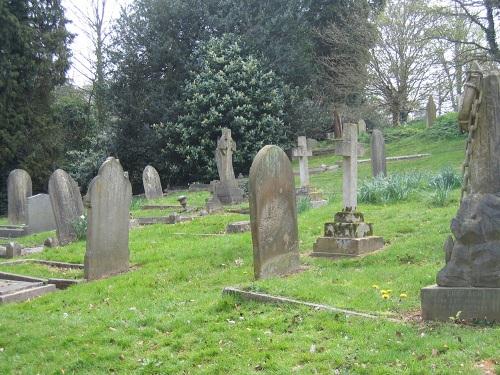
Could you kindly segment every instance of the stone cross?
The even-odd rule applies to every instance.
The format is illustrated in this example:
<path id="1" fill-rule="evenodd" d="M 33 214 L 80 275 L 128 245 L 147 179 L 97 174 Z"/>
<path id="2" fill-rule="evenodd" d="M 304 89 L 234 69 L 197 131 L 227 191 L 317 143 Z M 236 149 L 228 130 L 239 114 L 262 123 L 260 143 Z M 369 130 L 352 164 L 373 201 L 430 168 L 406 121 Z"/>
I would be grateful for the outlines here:
<path id="1" fill-rule="evenodd" d="M 386 158 L 385 149 L 385 142 L 384 137 L 382 133 L 379 129 L 375 129 L 372 134 L 371 141 L 371 157 L 372 173 L 373 177 L 379 177 L 381 174 L 383 177 L 387 176 Z"/>
<path id="2" fill-rule="evenodd" d="M 337 142 L 336 145 L 335 154 L 343 157 L 343 211 L 355 211 L 357 206 L 357 192 L 358 156 L 362 156 L 364 152 L 363 147 L 357 142 L 358 130 L 358 124 L 346 124 L 344 128 L 344 135 L 342 140 Z"/>
<path id="3" fill-rule="evenodd" d="M 27 200 L 32 194 L 32 182 L 29 174 L 24 170 L 20 169 L 16 169 L 11 171 L 8 177 L 7 182 L 8 210 L 8 220 L 10 224 L 18 225 L 19 224 L 25 224 L 27 217 Z"/>
<path id="4" fill-rule="evenodd" d="M 231 136 L 231 130 L 227 128 L 222 128 L 222 136 L 218 140 L 217 144 L 216 157 L 217 166 L 219 174 L 220 180 L 222 183 L 235 180 L 232 158 L 233 152 L 236 151 L 236 144 L 233 140 Z"/>
<path id="5" fill-rule="evenodd" d="M 427 128 L 433 127 L 432 126 L 436 119 L 436 106 L 432 96 L 431 94 L 428 99 L 428 102 L 426 108 L 426 124 Z"/>
<path id="6" fill-rule="evenodd" d="M 299 157 L 299 169 L 301 185 L 302 188 L 305 188 L 309 187 L 309 176 L 308 161 L 308 157 L 312 157 L 312 152 L 308 149 L 307 144 L 307 140 L 305 136 L 298 136 L 298 147 L 293 149 L 293 157 Z"/>

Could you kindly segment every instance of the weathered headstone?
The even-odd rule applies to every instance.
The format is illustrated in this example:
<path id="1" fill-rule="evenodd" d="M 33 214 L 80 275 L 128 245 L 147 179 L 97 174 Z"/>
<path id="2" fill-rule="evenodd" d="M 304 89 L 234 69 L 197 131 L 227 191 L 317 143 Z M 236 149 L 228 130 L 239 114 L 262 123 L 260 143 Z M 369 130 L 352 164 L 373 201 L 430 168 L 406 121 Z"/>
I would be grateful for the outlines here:
<path id="1" fill-rule="evenodd" d="M 8 177 L 7 184 L 8 206 L 8 220 L 10 224 L 26 224 L 26 212 L 27 198 L 32 195 L 32 182 L 29 174 L 24 170 L 20 169 L 16 169 L 11 171 Z"/>
<path id="2" fill-rule="evenodd" d="M 132 189 L 129 179 L 125 175 L 122 167 L 118 159 L 110 157 L 102 164 L 97 175 L 91 182 L 85 200 L 88 211 L 88 219 L 87 240 L 85 258 L 85 277 L 88 281 L 127 271 L 129 267 L 129 211 L 132 198 Z"/>
<path id="3" fill-rule="evenodd" d="M 51 176 L 49 180 L 49 194 L 56 225 L 56 229 L 59 245 L 64 245 L 76 240 L 77 236 L 74 227 L 76 222 L 84 213 L 83 203 L 80 191 L 78 185 L 72 177 L 62 169 L 57 169 Z"/>
<path id="4" fill-rule="evenodd" d="M 312 157 L 312 152 L 308 149 L 307 144 L 307 140 L 305 136 L 298 136 L 298 147 L 293 149 L 292 152 L 293 156 L 299 158 L 299 171 L 301 184 L 301 188 L 307 189 L 310 183 L 309 176 L 308 161 L 308 157 Z"/>
<path id="5" fill-rule="evenodd" d="M 433 98 L 431 94 L 428 99 L 427 105 L 426 108 L 426 124 L 427 128 L 431 128 L 434 123 L 436 119 L 436 111 L 437 111 L 435 103 Z"/>
<path id="6" fill-rule="evenodd" d="M 360 119 L 358 123 L 358 134 L 361 134 L 366 133 L 367 129 L 367 127 L 366 123 L 364 119 Z"/>
<path id="7" fill-rule="evenodd" d="M 238 182 L 235 177 L 232 161 L 232 157 L 233 153 L 236 149 L 236 145 L 231 136 L 231 130 L 226 128 L 222 129 L 222 136 L 218 139 L 217 148 L 215 155 L 220 181 L 219 183 L 214 185 L 214 194 L 218 197 L 222 204 L 231 204 L 240 203 L 244 200 L 243 195 L 243 190 L 239 188 Z"/>
<path id="8" fill-rule="evenodd" d="M 250 231 L 251 229 L 250 221 L 241 221 L 237 222 L 229 223 L 226 228 L 226 233 L 241 233 Z"/>
<path id="9" fill-rule="evenodd" d="M 318 147 L 319 143 L 316 139 L 311 138 L 307 138 L 307 148 L 312 151 L 314 149 Z"/>
<path id="10" fill-rule="evenodd" d="M 372 173 L 373 177 L 387 176 L 386 161 L 385 146 L 385 142 L 384 137 L 382 133 L 379 129 L 375 129 L 372 134 L 371 141 L 371 159 Z"/>
<path id="11" fill-rule="evenodd" d="M 500 152 L 500 72 L 483 74 L 477 64 L 473 64 L 465 85 L 462 103 L 459 113 L 459 120 L 461 129 L 469 132 L 464 169 L 464 178 L 463 195 L 457 215 L 451 222 L 452 234 L 445 243 L 445 254 L 446 266 L 437 274 L 437 285 L 421 289 L 422 317 L 427 320 L 447 320 L 458 315 L 462 319 L 485 319 L 491 321 L 500 321 Z"/>
<path id="12" fill-rule="evenodd" d="M 163 192 L 160 178 L 158 173 L 156 169 L 149 165 L 144 168 L 143 174 L 143 183 L 145 195 L 146 199 L 154 199 L 163 197 Z"/>
<path id="13" fill-rule="evenodd" d="M 293 172 L 290 161 L 285 153 L 278 146 L 266 146 L 257 153 L 250 170 L 249 187 L 250 194 L 249 198 L 254 262 L 254 272 L 257 279 L 266 278 L 291 272 L 299 268 L 299 263 L 297 213 Z"/>
<path id="14" fill-rule="evenodd" d="M 343 156 L 343 210 L 335 214 L 334 221 L 325 223 L 324 232 L 324 236 L 317 239 L 313 251 L 312 256 L 333 258 L 348 257 L 353 257 L 379 249 L 384 246 L 383 238 L 373 236 L 373 231 L 372 224 L 364 222 L 364 217 L 362 213 L 356 211 L 357 207 L 357 171 L 358 157 L 363 154 L 363 147 L 357 143 L 357 124 L 346 124 L 344 128 L 344 136 L 343 140 L 337 142 L 336 149 L 336 154 Z"/>
<path id="15" fill-rule="evenodd" d="M 32 234 L 47 231 L 55 230 L 56 226 L 55 219 L 49 195 L 47 194 L 38 194 L 27 198 L 27 231 Z"/>

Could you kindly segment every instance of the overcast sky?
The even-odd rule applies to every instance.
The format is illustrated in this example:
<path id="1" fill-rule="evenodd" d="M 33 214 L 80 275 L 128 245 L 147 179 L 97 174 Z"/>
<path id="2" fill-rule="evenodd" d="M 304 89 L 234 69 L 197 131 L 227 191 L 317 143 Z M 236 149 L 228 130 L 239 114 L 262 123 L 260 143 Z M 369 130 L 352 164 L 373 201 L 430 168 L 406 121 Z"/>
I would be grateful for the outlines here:
<path id="1" fill-rule="evenodd" d="M 87 59 L 92 58 L 92 60 L 94 55 L 91 41 L 85 33 L 88 28 L 82 18 L 80 12 L 87 14 L 91 14 L 90 10 L 91 8 L 92 0 L 62 0 L 62 4 L 66 10 L 66 18 L 72 22 L 67 25 L 68 30 L 72 33 L 76 35 L 71 46 L 73 56 L 72 61 L 72 65 L 68 73 L 68 78 L 75 84 L 81 86 L 89 83 L 85 75 L 88 71 L 88 66 Z M 120 8 L 128 3 L 132 0 L 106 0 L 106 4 L 105 17 L 108 23 L 119 16 Z"/>

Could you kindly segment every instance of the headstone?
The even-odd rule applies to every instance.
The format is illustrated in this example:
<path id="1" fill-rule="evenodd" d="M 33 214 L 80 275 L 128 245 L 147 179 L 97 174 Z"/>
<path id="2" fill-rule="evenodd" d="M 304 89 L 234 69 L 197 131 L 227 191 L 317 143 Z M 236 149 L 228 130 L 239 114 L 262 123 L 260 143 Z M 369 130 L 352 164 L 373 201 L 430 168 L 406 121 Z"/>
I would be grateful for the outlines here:
<path id="1" fill-rule="evenodd" d="M 27 198 L 27 231 L 32 234 L 47 231 L 51 231 L 56 229 L 55 219 L 49 195 L 47 194 L 38 194 Z"/>
<path id="2" fill-rule="evenodd" d="M 22 248 L 20 244 L 15 242 L 9 242 L 6 246 L 6 258 L 10 259 L 16 257 L 21 256 L 22 254 Z"/>
<path id="3" fill-rule="evenodd" d="M 299 157 L 299 169 L 301 185 L 301 188 L 308 188 L 310 183 L 309 179 L 308 158 L 312 156 L 312 152 L 308 149 L 307 144 L 307 140 L 305 136 L 298 136 L 298 147 L 293 149 L 292 153 L 294 157 Z"/>
<path id="4" fill-rule="evenodd" d="M 163 192 L 161 183 L 159 175 L 156 169 L 149 165 L 144 168 L 143 174 L 143 182 L 145 194 L 146 199 L 154 199 L 163 197 Z"/>
<path id="5" fill-rule="evenodd" d="M 51 176 L 49 180 L 49 194 L 51 203 L 56 225 L 56 231 L 59 244 L 62 246 L 78 239 L 74 228 L 75 223 L 84 213 L 83 203 L 80 191 L 78 185 L 72 177 L 62 169 L 57 169 Z"/>
<path id="6" fill-rule="evenodd" d="M 256 279 L 266 278 L 291 272 L 299 268 L 299 263 L 297 213 L 293 172 L 290 160 L 280 147 L 268 145 L 261 149 L 256 156 L 250 169 L 249 188 L 250 195 L 249 199 L 254 261 L 254 272 Z"/>
<path id="7" fill-rule="evenodd" d="M 446 320 L 459 314 L 461 319 L 476 319 L 492 321 L 500 321 L 500 152 L 500 72 L 485 73 L 484 76 L 477 64 L 473 64 L 465 85 L 459 113 L 459 123 L 463 130 L 471 132 L 467 143 L 466 158 L 464 165 L 464 180 L 463 195 L 457 215 L 451 222 L 451 231 L 453 235 L 445 242 L 445 267 L 437 274 L 437 285 L 421 289 L 422 317 L 427 320 Z"/>
<path id="8" fill-rule="evenodd" d="M 211 198 L 206 200 L 206 211 L 209 213 L 214 213 L 223 211 L 223 206 L 218 197 L 214 194 L 212 194 Z"/>
<path id="9" fill-rule="evenodd" d="M 382 133 L 379 129 L 375 129 L 372 134 L 371 141 L 371 157 L 372 173 L 373 177 L 387 176 L 386 161 L 385 146 L 385 142 L 384 137 Z"/>
<path id="10" fill-rule="evenodd" d="M 8 208 L 8 220 L 10 224 L 26 224 L 26 212 L 27 198 L 32 195 L 32 182 L 29 174 L 24 170 L 20 169 L 16 169 L 11 171 L 8 177 L 7 182 Z"/>
<path id="11" fill-rule="evenodd" d="M 319 143 L 316 139 L 311 138 L 307 138 L 307 148 L 312 151 L 314 149 L 318 147 Z"/>
<path id="12" fill-rule="evenodd" d="M 433 98 L 431 94 L 428 99 L 427 105 L 426 108 L 426 124 L 427 128 L 431 128 L 434 123 L 436 119 L 436 106 Z"/>
<path id="13" fill-rule="evenodd" d="M 226 233 L 242 233 L 250 231 L 251 229 L 250 221 L 241 221 L 237 222 L 229 223 L 226 228 Z"/>
<path id="14" fill-rule="evenodd" d="M 215 153 L 220 182 L 214 185 L 214 192 L 220 200 L 222 204 L 231 204 L 240 203 L 244 200 L 243 195 L 243 190 L 239 188 L 238 182 L 235 177 L 233 168 L 232 159 L 233 152 L 236 150 L 236 145 L 231 136 L 231 130 L 226 128 L 222 129 L 222 135 L 218 140 L 216 153 Z"/>
<path id="15" fill-rule="evenodd" d="M 97 175 L 91 182 L 85 200 L 88 210 L 88 222 L 86 250 L 84 263 L 85 267 L 85 277 L 88 281 L 127 271 L 129 267 L 129 211 L 132 199 L 132 188 L 129 180 L 125 175 L 122 167 L 118 159 L 110 157 L 101 166 Z"/>
<path id="16" fill-rule="evenodd" d="M 336 154 L 343 157 L 343 210 L 334 214 L 334 222 L 326 222 L 324 228 L 324 236 L 317 239 L 314 245 L 312 256 L 321 257 L 337 258 L 346 257 L 355 257 L 373 251 L 380 249 L 384 243 L 382 238 L 373 236 L 373 225 L 365 222 L 363 214 L 357 211 L 357 174 L 358 156 L 363 155 L 363 147 L 358 144 L 357 138 L 358 124 L 346 124 L 344 128 L 343 140 L 337 141 L 336 148 Z"/>
<path id="17" fill-rule="evenodd" d="M 358 134 L 361 134 L 366 133 L 367 129 L 367 127 L 366 123 L 364 119 L 360 119 L 358 123 Z"/>

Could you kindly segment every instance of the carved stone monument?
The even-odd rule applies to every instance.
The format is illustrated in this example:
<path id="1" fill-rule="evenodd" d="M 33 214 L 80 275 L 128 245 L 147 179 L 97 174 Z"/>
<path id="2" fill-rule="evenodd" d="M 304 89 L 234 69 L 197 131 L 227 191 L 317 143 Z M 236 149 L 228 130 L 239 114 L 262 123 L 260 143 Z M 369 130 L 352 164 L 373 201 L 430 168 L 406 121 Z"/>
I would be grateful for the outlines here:
<path id="1" fill-rule="evenodd" d="M 218 139 L 217 148 L 215 155 L 220 181 L 216 184 L 214 184 L 214 193 L 218 198 L 222 204 L 234 204 L 241 203 L 244 199 L 242 190 L 239 186 L 234 174 L 232 159 L 233 152 L 236 151 L 236 145 L 231 136 L 231 130 L 226 128 L 222 129 L 222 136 Z"/>
<path id="2" fill-rule="evenodd" d="M 29 174 L 24 170 L 20 169 L 16 169 L 11 171 L 8 177 L 7 182 L 8 208 L 8 220 L 11 225 L 26 224 L 26 214 L 27 198 L 32 195 L 32 182 Z"/>
<path id="3" fill-rule="evenodd" d="M 466 83 L 459 113 L 459 121 L 462 129 L 469 132 L 466 150 L 466 158 L 463 166 L 464 178 L 461 203 L 457 215 L 451 222 L 451 230 L 452 234 L 444 244 L 446 265 L 437 275 L 437 286 L 423 288 L 421 292 L 422 315 L 425 320 L 445 320 L 458 316 L 462 319 L 483 319 L 500 321 L 500 138 L 500 72 L 483 73 L 477 64 L 473 64 Z"/>
<path id="4" fill-rule="evenodd" d="M 163 192 L 160 178 L 158 173 L 156 169 L 148 164 L 143 171 L 143 183 L 145 195 L 146 199 L 154 199 L 163 197 Z"/>
<path id="5" fill-rule="evenodd" d="M 85 267 L 85 277 L 88 281 L 127 271 L 129 267 L 129 211 L 132 198 L 132 190 L 130 182 L 117 158 L 110 157 L 102 164 L 97 175 L 90 184 L 85 200 L 88 211 L 88 222 L 86 250 L 84 263 Z"/>
<path id="6" fill-rule="evenodd" d="M 357 143 L 357 124 L 346 124 L 344 128 L 344 138 L 336 143 L 336 154 L 343 156 L 343 210 L 335 214 L 334 221 L 325 223 L 324 232 L 324 236 L 317 239 L 312 251 L 311 256 L 332 258 L 351 257 L 355 257 L 382 248 L 384 244 L 383 238 L 373 236 L 373 231 L 372 224 L 364 222 L 364 217 L 362 213 L 356 211 L 357 205 L 357 174 L 358 156 L 363 155 L 363 147 Z"/>
<path id="7" fill-rule="evenodd" d="M 74 227 L 75 223 L 84 212 L 83 202 L 78 184 L 75 181 L 68 173 L 61 169 L 57 169 L 51 176 L 49 180 L 49 194 L 56 225 L 56 231 L 59 244 L 64 245 L 76 240 L 76 233 Z"/>
<path id="8" fill-rule="evenodd" d="M 55 219 L 49 195 L 47 194 L 38 194 L 27 198 L 27 232 L 31 234 L 55 230 L 56 226 Z"/>
<path id="9" fill-rule="evenodd" d="M 285 274 L 296 270 L 299 266 L 298 236 L 297 213 L 293 172 L 291 164 L 286 154 L 279 147 L 268 145 L 261 149 L 256 156 L 250 169 L 249 186 L 249 196 L 255 279 L 265 278 Z"/>
<path id="10" fill-rule="evenodd" d="M 428 99 L 428 102 L 426 108 L 426 124 L 427 128 L 431 128 L 434 123 L 436 119 L 436 106 L 433 98 L 431 94 Z"/>
<path id="11" fill-rule="evenodd" d="M 382 133 L 379 129 L 375 129 L 372 134 L 371 141 L 371 159 L 372 173 L 373 177 L 383 176 L 387 176 L 386 160 L 385 147 L 385 141 Z"/>

